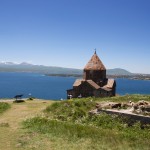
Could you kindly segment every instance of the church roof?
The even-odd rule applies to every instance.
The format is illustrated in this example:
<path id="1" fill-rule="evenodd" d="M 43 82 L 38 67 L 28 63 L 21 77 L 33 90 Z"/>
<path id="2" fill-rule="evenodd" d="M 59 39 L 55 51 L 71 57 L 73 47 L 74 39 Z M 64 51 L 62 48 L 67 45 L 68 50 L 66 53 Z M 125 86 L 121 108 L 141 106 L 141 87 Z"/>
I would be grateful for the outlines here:
<path id="1" fill-rule="evenodd" d="M 73 85 L 73 87 L 79 87 L 77 86 L 81 85 L 82 82 L 86 80 L 83 79 L 76 79 Z"/>
<path id="2" fill-rule="evenodd" d="M 107 83 L 104 87 L 103 85 L 103 88 L 112 89 L 115 83 L 115 80 L 113 79 L 109 79 L 108 78 Z"/>
<path id="3" fill-rule="evenodd" d="M 107 88 L 113 88 L 114 84 L 115 84 L 115 80 L 113 79 L 108 79 L 107 83 L 106 87 L 107 85 Z"/>
<path id="4" fill-rule="evenodd" d="M 93 81 L 91 80 L 86 80 L 93 88 L 98 89 L 101 87 Z"/>
<path id="5" fill-rule="evenodd" d="M 73 85 L 73 87 L 77 87 L 81 85 L 82 83 L 86 82 L 90 85 L 95 89 L 99 89 L 101 87 L 95 83 L 95 82 L 91 80 L 77 79 L 76 80 Z"/>
<path id="6" fill-rule="evenodd" d="M 93 56 L 92 56 L 90 60 L 86 65 L 84 69 L 85 70 L 106 70 L 106 69 L 99 57 L 97 55 L 95 50 L 95 52 Z"/>

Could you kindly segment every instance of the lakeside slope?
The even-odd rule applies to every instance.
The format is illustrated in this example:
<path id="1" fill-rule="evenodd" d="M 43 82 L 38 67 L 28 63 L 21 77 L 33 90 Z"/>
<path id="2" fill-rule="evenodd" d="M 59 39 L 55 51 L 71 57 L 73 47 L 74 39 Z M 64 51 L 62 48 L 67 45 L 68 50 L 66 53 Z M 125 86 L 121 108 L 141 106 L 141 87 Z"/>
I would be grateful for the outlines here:
<path id="1" fill-rule="evenodd" d="M 148 150 L 150 145 L 148 137 L 149 135 L 148 129 L 141 130 L 139 124 L 136 124 L 132 127 L 128 127 L 118 118 L 112 118 L 105 114 L 99 117 L 88 116 L 88 111 L 94 108 L 96 103 L 105 101 L 124 102 L 129 102 L 129 100 L 136 102 L 140 100 L 150 101 L 150 95 L 128 95 L 124 96 L 121 96 L 105 98 L 93 98 L 73 99 L 64 101 L 60 101 L 38 100 L 28 100 L 23 103 L 13 103 L 11 99 L 10 101 L 5 100 L 5 102 L 9 103 L 11 107 L 0 115 L 0 136 L 1 150 L 31 150 L 35 149 L 42 150 L 63 150 L 67 149 L 72 150 L 80 149 L 84 150 L 88 149 L 91 150 L 95 149 L 96 150 L 102 149 L 103 150 L 107 149 L 112 150 L 121 150 L 125 149 L 136 150 L 140 150 L 141 148 L 144 150 Z"/>
<path id="2" fill-rule="evenodd" d="M 30 138 L 25 134 L 27 134 L 25 130 L 23 129 L 21 124 L 23 120 L 37 115 L 38 114 L 42 113 L 42 110 L 46 108 L 46 106 L 47 106 L 53 103 L 53 101 L 41 100 L 27 101 L 23 103 L 13 103 L 13 100 L 5 100 L 2 102 L 6 102 L 10 104 L 11 106 L 11 108 L 5 112 L 1 114 L 0 115 L 0 149 L 3 150 L 21 150 L 24 143 L 23 144 L 23 140 Z M 40 145 L 44 147 L 48 148 L 50 143 L 47 143 L 48 146 L 43 146 L 46 144 L 43 138 L 43 141 L 39 139 L 35 139 L 32 144 L 33 147 L 37 145 L 40 142 Z M 26 149 L 25 147 L 25 150 L 28 150 L 33 148 Z"/>

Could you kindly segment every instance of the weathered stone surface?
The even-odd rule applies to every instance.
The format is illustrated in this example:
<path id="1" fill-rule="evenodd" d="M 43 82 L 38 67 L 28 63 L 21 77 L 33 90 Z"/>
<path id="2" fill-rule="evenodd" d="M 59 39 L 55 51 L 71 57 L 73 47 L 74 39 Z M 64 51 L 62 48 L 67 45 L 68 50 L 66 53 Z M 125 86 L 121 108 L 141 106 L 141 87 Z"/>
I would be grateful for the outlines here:
<path id="1" fill-rule="evenodd" d="M 120 108 L 121 107 L 121 103 L 114 103 L 116 104 L 112 104 L 111 106 L 112 110 L 114 108 Z"/>
<path id="2" fill-rule="evenodd" d="M 144 109 L 144 111 L 150 112 L 150 106 L 146 106 Z"/>
<path id="3" fill-rule="evenodd" d="M 150 123 L 150 103 L 146 102 L 142 103 L 144 102 L 138 101 L 140 102 L 135 103 L 131 102 L 129 103 L 125 103 L 109 102 L 100 102 L 96 103 L 96 109 L 93 110 L 88 113 L 95 115 L 93 114 L 99 114 L 101 112 L 105 112 L 111 114 L 116 114 L 120 115 L 127 116 L 134 120 L 138 120 L 144 123 L 144 122 L 149 123 Z M 146 104 L 144 105 L 141 104 Z M 120 108 L 119 110 L 117 109 Z M 132 103 L 132 105 L 130 104 Z M 146 121 L 145 119 L 146 117 Z"/>

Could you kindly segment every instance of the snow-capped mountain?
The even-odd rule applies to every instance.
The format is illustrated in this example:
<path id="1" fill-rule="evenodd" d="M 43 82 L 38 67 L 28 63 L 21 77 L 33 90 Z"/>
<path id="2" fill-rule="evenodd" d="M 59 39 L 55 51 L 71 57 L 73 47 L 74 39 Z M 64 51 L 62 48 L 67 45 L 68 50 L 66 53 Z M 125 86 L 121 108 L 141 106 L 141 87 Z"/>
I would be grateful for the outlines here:
<path id="1" fill-rule="evenodd" d="M 34 65 L 27 62 L 23 62 L 19 63 L 15 62 L 11 62 L 1 61 L 0 64 L 3 65 L 3 64 L 6 65 Z"/>

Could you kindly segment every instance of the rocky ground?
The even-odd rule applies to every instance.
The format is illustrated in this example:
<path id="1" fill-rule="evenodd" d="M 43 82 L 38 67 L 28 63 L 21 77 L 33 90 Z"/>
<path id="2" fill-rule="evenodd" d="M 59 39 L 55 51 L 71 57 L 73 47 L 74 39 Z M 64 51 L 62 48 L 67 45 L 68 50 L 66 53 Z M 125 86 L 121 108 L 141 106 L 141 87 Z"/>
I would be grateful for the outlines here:
<path id="1" fill-rule="evenodd" d="M 102 102 L 96 103 L 96 109 L 91 111 L 89 112 L 91 113 L 99 113 L 99 111 L 104 110 L 114 111 L 117 112 L 129 114 L 134 114 L 138 115 L 149 116 L 150 118 L 150 102 L 142 100 L 137 102 L 136 103 L 131 101 L 125 103 L 124 101 L 124 103 L 110 102 Z"/>

